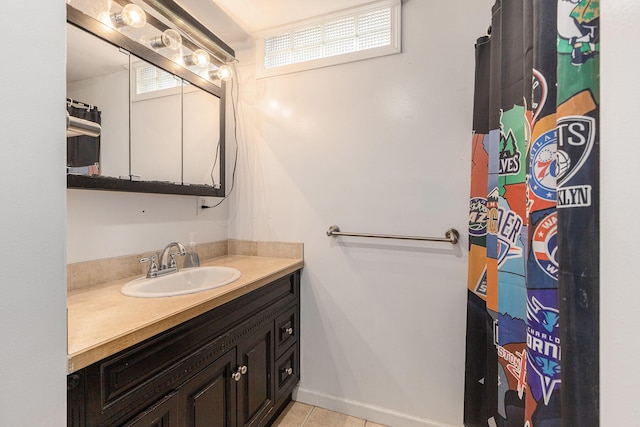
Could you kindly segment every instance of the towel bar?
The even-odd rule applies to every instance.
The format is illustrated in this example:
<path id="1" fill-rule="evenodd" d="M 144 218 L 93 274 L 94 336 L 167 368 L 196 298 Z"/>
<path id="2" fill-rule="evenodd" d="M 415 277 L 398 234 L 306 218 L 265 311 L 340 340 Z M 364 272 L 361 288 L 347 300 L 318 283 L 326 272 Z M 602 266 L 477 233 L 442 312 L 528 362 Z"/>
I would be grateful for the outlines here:
<path id="1" fill-rule="evenodd" d="M 364 237 L 371 238 L 380 238 L 393 239 L 410 240 L 423 241 L 444 242 L 457 244 L 459 239 L 459 232 L 453 228 L 446 230 L 444 238 L 432 237 L 410 236 L 377 234 L 363 233 L 341 232 L 339 227 L 336 225 L 332 225 L 327 232 L 327 236 L 331 237 L 342 236 Z"/>

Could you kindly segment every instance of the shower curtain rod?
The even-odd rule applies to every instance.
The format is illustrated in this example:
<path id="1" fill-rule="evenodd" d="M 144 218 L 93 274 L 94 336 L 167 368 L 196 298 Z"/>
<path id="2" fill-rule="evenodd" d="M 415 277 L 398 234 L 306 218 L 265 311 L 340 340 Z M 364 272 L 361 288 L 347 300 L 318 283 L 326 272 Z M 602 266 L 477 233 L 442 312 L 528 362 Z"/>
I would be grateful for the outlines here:
<path id="1" fill-rule="evenodd" d="M 379 234 L 363 233 L 341 232 L 339 227 L 336 225 L 332 225 L 326 233 L 329 237 L 346 236 L 374 238 L 409 240 L 421 241 L 444 242 L 453 244 L 457 244 L 459 239 L 459 232 L 453 228 L 446 230 L 444 238 L 432 237 L 411 236 Z"/>

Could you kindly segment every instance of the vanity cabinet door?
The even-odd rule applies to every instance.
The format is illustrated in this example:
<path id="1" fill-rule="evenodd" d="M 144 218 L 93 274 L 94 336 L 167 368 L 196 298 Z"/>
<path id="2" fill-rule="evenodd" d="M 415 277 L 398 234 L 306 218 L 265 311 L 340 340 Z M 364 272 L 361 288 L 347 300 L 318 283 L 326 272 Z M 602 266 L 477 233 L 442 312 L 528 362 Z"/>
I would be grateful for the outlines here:
<path id="1" fill-rule="evenodd" d="M 167 396 L 147 410 L 140 414 L 131 421 L 123 425 L 123 427 L 178 427 L 178 401 L 176 391 Z"/>
<path id="2" fill-rule="evenodd" d="M 180 427 L 230 427 L 236 425 L 236 385 L 233 376 L 236 369 L 236 350 L 232 349 L 202 370 L 178 389 L 180 408 L 181 419 Z"/>
<path id="3" fill-rule="evenodd" d="M 238 344 L 238 365 L 243 372 L 246 366 L 246 371 L 237 383 L 238 387 L 238 401 L 237 405 L 238 413 L 238 426 L 250 426 L 259 425 L 262 419 L 273 409 L 274 401 L 274 384 L 273 380 L 274 356 L 273 322 L 268 322 Z"/>

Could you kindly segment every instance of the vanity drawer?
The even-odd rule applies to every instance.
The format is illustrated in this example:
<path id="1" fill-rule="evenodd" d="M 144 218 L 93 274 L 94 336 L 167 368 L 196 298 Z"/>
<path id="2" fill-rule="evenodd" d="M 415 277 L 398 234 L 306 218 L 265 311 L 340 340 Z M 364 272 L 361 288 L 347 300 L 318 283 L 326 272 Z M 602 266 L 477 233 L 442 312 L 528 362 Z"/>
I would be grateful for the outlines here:
<path id="1" fill-rule="evenodd" d="M 275 322 L 276 340 L 275 339 L 276 357 L 277 359 L 298 340 L 299 332 L 299 310 L 297 306 L 290 309 L 278 317 Z"/>
<path id="2" fill-rule="evenodd" d="M 296 345 L 291 348 L 280 358 L 276 361 L 276 379 L 275 383 L 276 389 L 276 401 L 291 391 L 291 387 L 297 383 L 299 379 L 299 371 L 298 346 Z"/>

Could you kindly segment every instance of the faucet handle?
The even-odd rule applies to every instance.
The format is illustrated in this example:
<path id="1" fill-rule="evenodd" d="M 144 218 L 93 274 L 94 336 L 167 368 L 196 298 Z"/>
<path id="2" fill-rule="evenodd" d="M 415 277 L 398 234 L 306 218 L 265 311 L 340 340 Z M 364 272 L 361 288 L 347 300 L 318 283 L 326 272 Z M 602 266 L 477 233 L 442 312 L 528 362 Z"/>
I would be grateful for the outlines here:
<path id="1" fill-rule="evenodd" d="M 173 252 L 175 253 L 170 253 L 170 259 L 169 268 L 177 268 L 177 264 L 175 258 L 178 255 L 184 256 L 186 254 L 179 252 Z"/>
<path id="2" fill-rule="evenodd" d="M 156 277 L 158 272 L 158 266 L 156 260 L 156 256 L 153 256 L 149 257 L 144 257 L 139 260 L 140 263 L 144 263 L 149 262 L 150 264 L 149 269 L 147 273 L 147 278 L 154 277 Z"/>

